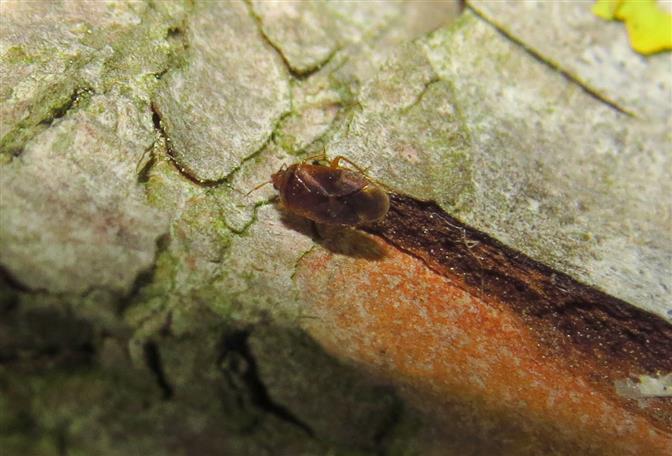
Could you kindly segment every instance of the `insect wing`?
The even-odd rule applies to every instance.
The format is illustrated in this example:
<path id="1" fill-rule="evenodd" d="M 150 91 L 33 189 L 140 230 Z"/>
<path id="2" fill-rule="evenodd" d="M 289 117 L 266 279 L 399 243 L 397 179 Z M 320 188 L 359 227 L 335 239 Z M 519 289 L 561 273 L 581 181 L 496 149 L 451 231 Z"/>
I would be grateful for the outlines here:
<path id="1" fill-rule="evenodd" d="M 359 220 L 356 224 L 366 223 L 375 221 L 385 216 L 389 209 L 390 204 L 388 194 L 378 186 L 373 184 L 369 184 L 358 192 L 348 197 L 349 207 L 358 214 Z"/>
<path id="2" fill-rule="evenodd" d="M 297 168 L 296 174 L 296 178 L 302 182 L 310 192 L 318 193 L 324 196 L 340 198 L 355 193 L 367 186 L 369 182 L 362 176 L 352 171 L 344 169 L 312 165 L 302 165 Z"/>
<path id="3" fill-rule="evenodd" d="M 352 226 L 377 220 L 385 214 L 389 207 L 389 198 L 385 192 L 358 173 L 346 169 L 306 164 L 302 164 L 288 169 L 281 193 L 282 202 L 290 210 L 312 220 L 320 223 Z"/>

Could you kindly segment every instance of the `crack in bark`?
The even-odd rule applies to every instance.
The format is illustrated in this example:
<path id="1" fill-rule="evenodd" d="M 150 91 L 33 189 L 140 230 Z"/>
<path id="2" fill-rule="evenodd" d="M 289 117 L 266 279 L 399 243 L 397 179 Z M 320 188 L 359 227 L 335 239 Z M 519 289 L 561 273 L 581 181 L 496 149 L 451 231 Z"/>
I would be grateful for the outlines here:
<path id="1" fill-rule="evenodd" d="M 290 109 L 279 116 L 264 143 L 255 151 L 249 155 L 241 159 L 238 165 L 231 170 L 225 177 L 213 182 L 222 183 L 230 183 L 231 181 L 240 170 L 245 163 L 258 157 L 268 148 L 269 144 L 274 143 L 275 145 L 275 140 L 278 128 L 281 128 L 282 122 L 293 113 L 292 108 L 293 103 L 291 97 L 291 88 L 290 90 Z"/>
<path id="2" fill-rule="evenodd" d="M 291 275 L 290 274 L 290 279 L 296 286 L 295 281 L 295 277 L 298 272 L 299 264 L 303 258 L 313 252 L 315 248 L 317 248 L 318 244 L 313 244 L 310 248 L 301 253 L 294 263 Z"/>
<path id="3" fill-rule="evenodd" d="M 240 160 L 239 164 L 223 177 L 215 180 L 206 180 L 199 178 L 197 174 L 187 166 L 180 162 L 173 150 L 172 142 L 162 122 L 163 115 L 153 99 L 150 104 L 154 126 L 157 136 L 165 141 L 167 153 L 172 163 L 182 175 L 196 185 L 203 187 L 215 187 L 229 183 L 246 162 L 255 158 L 265 150 L 270 143 L 277 144 L 277 136 L 284 120 L 293 113 L 293 106 L 292 93 L 290 88 L 290 108 L 281 114 L 276 121 L 264 143 L 254 152 Z M 290 76 L 295 79 L 300 80 L 306 79 L 332 60 L 339 49 L 335 49 L 320 65 L 308 72 L 298 73 L 292 69 L 281 50 L 276 46 L 272 42 L 264 32 L 261 20 L 254 12 L 250 4 L 246 2 L 249 14 L 255 23 L 258 32 L 262 38 L 274 51 L 279 56 Z M 147 175 L 154 162 L 151 158 L 139 172 L 141 182 L 146 181 Z M 171 68 L 166 68 L 156 75 L 157 79 L 162 79 Z M 184 34 L 185 24 L 174 28 L 176 33 Z M 331 127 L 322 135 L 314 140 L 306 148 L 313 144 L 320 139 L 333 128 L 333 121 Z M 189 45 L 185 43 L 184 50 L 188 49 Z M 170 28 L 167 35 L 170 35 Z"/>
<path id="4" fill-rule="evenodd" d="M 56 431 L 56 442 L 57 450 L 60 456 L 68 456 L 68 446 L 67 441 L 68 427 L 65 423 L 61 423 Z"/>
<path id="5" fill-rule="evenodd" d="M 146 183 L 151 167 L 156 163 L 156 158 L 153 154 L 153 150 L 160 145 L 161 140 L 165 143 L 166 152 L 171 162 L 180 173 L 189 180 L 199 186 L 208 186 L 208 184 L 199 179 L 191 172 L 180 164 L 175 157 L 172 147 L 172 142 L 162 123 L 162 115 L 155 101 L 157 87 L 150 95 L 150 107 L 153 125 L 157 138 L 145 153 L 152 153 L 151 157 L 138 172 L 139 182 Z M 161 81 L 168 74 L 172 71 L 178 70 L 186 66 L 186 55 L 191 47 L 187 33 L 189 15 L 195 7 L 194 2 L 188 1 L 186 10 L 182 19 L 179 23 L 167 28 L 163 39 L 168 43 L 172 41 L 178 41 L 179 47 L 174 47 L 169 53 L 165 67 L 154 75 L 157 81 Z M 157 7 L 150 1 L 150 9 Z"/>
<path id="6" fill-rule="evenodd" d="M 256 360 L 249 346 L 249 338 L 251 334 L 251 329 L 234 331 L 225 335 L 221 342 L 219 361 L 220 366 L 225 364 L 225 360 L 233 354 L 237 355 L 244 361 L 243 365 L 236 363 L 234 367 L 236 372 L 222 369 L 230 375 L 239 375 L 244 383 L 253 405 L 262 411 L 296 427 L 313 439 L 315 434 L 311 427 L 300 419 L 284 406 L 274 401 L 260 377 Z"/>
<path id="7" fill-rule="evenodd" d="M 413 102 L 408 105 L 401 108 L 399 112 L 403 115 L 407 114 L 417 106 L 421 103 L 426 94 L 432 86 L 442 81 L 435 72 L 430 80 L 424 84 L 422 89 Z"/>
<path id="8" fill-rule="evenodd" d="M 374 437 L 374 445 L 378 450 L 375 452 L 380 456 L 386 456 L 388 452 L 386 448 L 385 441 L 394 431 L 401 421 L 404 411 L 404 403 L 399 398 L 395 396 L 395 401 L 390 412 L 385 421 Z"/>
<path id="9" fill-rule="evenodd" d="M 617 101 L 611 100 L 597 90 L 587 85 L 578 78 L 551 61 L 547 60 L 545 56 L 540 52 L 534 49 L 523 41 L 491 20 L 476 9 L 468 5 L 469 10 L 482 20 L 490 25 L 500 34 L 510 41 L 519 46 L 537 61 L 543 64 L 564 77 L 569 81 L 579 86 L 582 90 L 593 98 L 622 114 L 632 117 L 638 117 L 635 113 L 619 105 Z"/>
<path id="10" fill-rule="evenodd" d="M 20 155 L 26 144 L 46 128 L 48 128 L 57 120 L 64 117 L 81 104 L 82 100 L 88 98 L 92 95 L 97 93 L 94 89 L 79 79 L 78 72 L 96 57 L 80 62 L 74 70 L 75 76 L 69 78 L 56 86 L 45 89 L 45 93 L 31 105 L 31 112 L 45 104 L 45 98 L 50 97 L 60 89 L 64 94 L 63 98 L 57 100 L 43 115 L 33 118 L 34 114 L 21 121 L 8 133 L 0 141 L 0 155 L 6 155 L 12 157 Z M 173 66 L 180 67 L 170 60 L 176 59 L 189 48 L 189 44 L 184 33 L 186 26 L 186 15 L 181 24 L 168 28 L 164 39 L 167 41 L 178 36 L 182 42 L 182 51 L 169 55 L 167 67 L 155 75 L 159 81 Z M 105 60 L 104 65 L 108 64 L 117 57 L 112 57 Z M 105 88 L 101 93 L 108 93 L 110 88 Z M 155 6 L 150 2 L 149 8 L 154 10 Z M 101 87 L 108 87 L 106 83 Z"/>
<path id="11" fill-rule="evenodd" d="M 47 290 L 34 290 L 25 285 L 16 278 L 4 265 L 0 264 L 0 291 L 2 291 L 2 287 L 3 285 L 8 289 L 13 291 L 25 293 L 29 294 L 34 293 L 40 293 Z"/>
<path id="12" fill-rule="evenodd" d="M 15 288 L 10 276 L 4 274 L 2 266 L 0 268 L 0 333 L 7 335 L 0 346 L 0 364 L 13 365 L 18 364 L 22 366 L 43 368 L 45 366 L 91 366 L 96 353 L 95 340 L 95 331 L 89 322 L 72 314 L 67 303 L 48 307 L 21 306 L 21 295 L 38 296 L 43 295 L 20 288 Z M 64 337 L 60 336 L 58 331 L 63 331 Z"/>
<path id="13" fill-rule="evenodd" d="M 251 4 L 250 0 L 246 0 L 245 2 L 248 8 L 248 12 L 255 23 L 258 32 L 266 44 L 271 47 L 280 58 L 287 70 L 290 76 L 299 81 L 307 79 L 329 63 L 342 48 L 338 46 L 321 61 L 303 71 L 300 71 L 292 67 L 290 63 L 280 47 L 274 43 L 272 39 L 268 36 L 264 30 L 262 18 L 256 14 Z"/>
<path id="14" fill-rule="evenodd" d="M 162 122 L 163 115 L 154 99 L 150 103 L 154 128 L 160 138 L 164 138 L 166 145 L 166 150 L 171 162 L 182 175 L 196 185 L 203 187 L 217 187 L 223 184 L 229 184 L 235 175 L 242 167 L 246 162 L 253 159 L 263 152 L 274 139 L 277 131 L 285 118 L 291 115 L 293 103 L 291 97 L 291 88 L 290 90 L 289 109 L 279 115 L 264 142 L 254 151 L 249 155 L 241 159 L 237 166 L 236 166 L 224 176 L 218 179 L 208 180 L 199 178 L 197 172 L 195 172 L 179 160 L 173 149 L 172 142 Z M 187 40 L 184 32 L 188 26 L 186 16 L 183 22 L 179 27 L 174 27 L 174 31 L 173 35 L 181 36 L 184 44 L 182 53 L 186 52 L 190 46 Z M 157 79 L 161 80 L 167 72 L 175 68 L 167 68 L 156 75 Z M 250 5 L 246 3 L 247 4 L 248 12 L 256 24 L 256 19 L 251 9 Z M 257 24 L 258 30 L 264 40 L 266 40 L 265 35 L 259 30 L 259 24 Z M 283 58 L 283 62 L 287 69 L 291 72 Z M 171 35 L 171 28 L 167 33 L 167 37 Z"/>
<path id="15" fill-rule="evenodd" d="M 51 126 L 54 122 L 68 114 L 80 101 L 82 97 L 89 96 L 95 92 L 93 89 L 87 86 L 80 87 L 76 87 L 71 93 L 68 99 L 61 105 L 52 107 L 48 117 L 40 121 L 41 125 Z"/>
<path id="16" fill-rule="evenodd" d="M 173 149 L 172 142 L 164 127 L 162 119 L 163 117 L 156 103 L 152 101 L 150 106 L 154 128 L 158 138 L 152 147 L 156 147 L 159 141 L 164 141 L 167 155 L 173 165 L 180 174 L 195 185 L 205 188 L 216 188 L 222 185 L 228 185 L 231 189 L 231 181 L 235 175 L 242 167 L 247 162 L 259 156 L 268 146 L 273 141 L 274 135 L 281 122 L 287 115 L 291 114 L 291 110 L 279 117 L 270 133 L 262 145 L 255 151 L 240 161 L 239 164 L 223 177 L 219 179 L 211 180 L 205 180 L 198 177 L 196 173 L 187 166 L 183 165 L 176 156 Z M 142 175 L 147 175 L 151 166 L 146 165 L 141 168 L 140 174 L 140 178 L 143 179 Z M 153 159 L 147 162 L 154 163 Z"/>
<path id="17" fill-rule="evenodd" d="M 165 68 L 155 74 L 156 80 L 161 81 L 164 76 L 171 71 L 179 69 L 186 65 L 186 61 L 185 57 L 191 46 L 188 37 L 188 17 L 190 12 L 193 11 L 194 5 L 190 3 L 180 23 L 167 28 L 163 39 L 168 43 L 176 40 L 179 44 L 170 51 L 168 55 L 168 59 Z"/>
<path id="18" fill-rule="evenodd" d="M 162 396 L 163 400 L 170 400 L 174 394 L 173 386 L 168 382 L 163 365 L 159 348 L 157 344 L 153 341 L 149 341 L 144 344 L 143 349 L 146 364 L 153 375 L 156 383 L 162 392 Z"/>
<path id="19" fill-rule="evenodd" d="M 200 179 L 194 172 L 187 167 L 182 165 L 176 157 L 173 148 L 171 140 L 165 129 L 162 119 L 162 115 L 158 107 L 154 101 L 150 101 L 150 109 L 152 113 L 152 119 L 157 138 L 152 148 L 157 147 L 161 141 L 165 144 L 166 153 L 170 161 L 178 172 L 189 181 L 198 186 L 203 187 L 217 187 L 228 180 L 226 177 L 218 180 L 210 181 Z M 145 166 L 141 170 L 146 176 L 149 172 L 151 167 Z M 153 156 L 150 161 L 153 165 L 155 159 Z"/>
<path id="20" fill-rule="evenodd" d="M 84 85 L 66 84 L 72 87 L 68 90 L 64 90 L 62 96 L 53 105 L 49 106 L 46 112 L 36 118 L 31 114 L 26 118 L 21 121 L 0 140 L 0 154 L 15 157 L 20 155 L 28 142 L 29 142 L 44 130 L 52 126 L 54 122 L 68 114 L 79 107 L 84 99 L 88 99 L 95 92 L 91 87 Z M 52 89 L 42 96 L 33 106 L 39 106 L 45 103 L 44 98 L 49 97 L 51 93 L 58 89 Z"/>
<path id="21" fill-rule="evenodd" d="M 128 309 L 134 305 L 144 289 L 153 282 L 156 272 L 158 259 L 167 250 L 170 243 L 170 234 L 167 232 L 159 236 L 156 240 L 156 244 L 153 261 L 145 270 L 141 271 L 137 274 L 129 292 L 119 300 L 116 311 L 117 315 L 121 318 Z"/>
<path id="22" fill-rule="evenodd" d="M 264 200 L 254 203 L 253 208 L 252 216 L 249 221 L 246 222 L 241 229 L 233 228 L 227 221 L 223 215 L 222 218 L 224 225 L 233 233 L 237 235 L 242 236 L 246 235 L 249 230 L 253 224 L 257 222 L 258 216 L 258 208 L 269 205 L 274 203 L 277 197 L 278 196 L 274 196 L 269 199 Z"/>

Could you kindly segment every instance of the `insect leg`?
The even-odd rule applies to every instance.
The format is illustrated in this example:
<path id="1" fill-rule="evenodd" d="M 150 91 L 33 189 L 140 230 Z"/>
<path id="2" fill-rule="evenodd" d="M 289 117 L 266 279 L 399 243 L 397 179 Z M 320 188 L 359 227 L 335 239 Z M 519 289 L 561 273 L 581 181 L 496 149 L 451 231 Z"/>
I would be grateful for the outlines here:
<path id="1" fill-rule="evenodd" d="M 341 165 L 338 163 L 342 161 L 347 163 L 353 167 L 368 178 L 371 181 L 390 192 L 397 192 L 389 186 L 383 183 L 368 176 L 368 172 L 364 169 L 354 163 L 346 157 L 339 155 L 334 158 L 330 163 L 331 168 L 337 168 Z"/>
<path id="2" fill-rule="evenodd" d="M 332 161 L 331 159 L 330 165 L 332 168 L 336 168 L 340 167 L 339 163 L 342 161 L 347 163 L 353 167 L 362 174 L 367 175 L 367 171 L 357 165 L 349 159 L 348 158 L 341 155 L 337 155 Z"/>
<path id="3" fill-rule="evenodd" d="M 328 161 L 325 150 L 319 154 L 314 155 L 306 158 L 301 161 L 304 163 L 315 160 L 326 161 Z"/>
<path id="4" fill-rule="evenodd" d="M 317 223 L 311 220 L 312 239 L 317 242 L 323 240 L 323 237 L 319 230 Z"/>

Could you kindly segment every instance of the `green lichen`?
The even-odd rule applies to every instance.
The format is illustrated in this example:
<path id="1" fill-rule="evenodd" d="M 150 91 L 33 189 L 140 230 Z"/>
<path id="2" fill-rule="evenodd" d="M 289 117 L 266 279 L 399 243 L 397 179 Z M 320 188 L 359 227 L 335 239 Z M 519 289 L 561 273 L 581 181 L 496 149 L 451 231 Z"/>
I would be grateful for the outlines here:
<path id="1" fill-rule="evenodd" d="M 168 71 L 185 66 L 187 61 L 185 57 L 186 45 L 182 29 L 186 25 L 177 18 L 169 18 L 151 11 L 145 15 L 143 22 L 144 26 L 131 28 L 124 36 L 112 42 L 113 55 L 105 61 L 103 69 L 104 75 L 101 86 L 103 91 L 109 91 L 114 87 L 128 85 L 131 92 L 136 94 L 140 90 L 146 94 L 152 94 L 157 87 L 159 79 Z"/>
<path id="2" fill-rule="evenodd" d="M 86 89 L 82 89 L 75 79 L 46 88 L 38 97 L 28 116 L 16 124 L 0 141 L 0 155 L 18 155 L 28 141 L 47 128 L 56 120 L 64 116 L 69 110 L 78 108 L 80 101 L 84 103 L 88 97 Z"/>
<path id="3" fill-rule="evenodd" d="M 272 138 L 275 144 L 276 144 L 288 153 L 294 155 L 300 152 L 300 148 L 298 146 L 298 142 L 296 137 L 286 131 L 285 124 L 299 119 L 299 115 L 293 112 L 279 121 Z"/>
<path id="4" fill-rule="evenodd" d="M 18 45 L 15 45 L 8 48 L 6 52 L 2 56 L 2 61 L 6 64 L 10 65 L 23 64 L 32 64 L 36 62 L 35 58 L 28 53 L 26 51 L 23 47 Z"/>
<path id="5" fill-rule="evenodd" d="M 91 54 L 78 52 L 73 55 L 67 50 L 36 47 L 32 50 L 14 45 L 2 56 L 0 62 L 9 65 L 33 65 L 42 61 L 63 61 L 66 69 L 56 82 L 41 87 L 31 96 L 28 114 L 17 120 L 0 140 L 0 154 L 6 162 L 13 155 L 19 155 L 25 144 L 49 126 L 54 120 L 67 115 L 70 110 L 77 109 L 92 92 L 108 92 L 114 89 L 142 100 L 145 106 L 158 86 L 160 77 L 170 68 L 177 68 L 186 64 L 185 52 L 186 46 L 181 31 L 185 26 L 184 20 L 187 9 L 183 6 L 190 3 L 186 2 L 172 2 L 158 9 L 141 7 L 142 25 L 123 28 L 112 28 L 104 30 L 88 30 L 79 37 L 81 45 L 97 50 Z M 85 69 L 97 61 L 102 60 L 102 71 L 92 79 Z M 3 98 L 7 99 L 12 94 L 8 92 Z M 111 47 L 111 56 L 106 54 Z"/>

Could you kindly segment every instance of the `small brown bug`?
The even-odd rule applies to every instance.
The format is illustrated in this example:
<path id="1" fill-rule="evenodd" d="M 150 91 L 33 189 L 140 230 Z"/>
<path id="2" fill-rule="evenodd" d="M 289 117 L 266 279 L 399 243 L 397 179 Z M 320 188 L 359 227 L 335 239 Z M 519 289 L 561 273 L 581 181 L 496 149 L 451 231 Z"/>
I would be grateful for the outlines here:
<path id="1" fill-rule="evenodd" d="M 387 214 L 390 204 L 388 194 L 378 185 L 372 182 L 359 167 L 343 156 L 336 156 L 328 165 L 310 164 L 305 161 L 282 168 L 270 177 L 275 189 L 278 190 L 281 203 L 287 210 L 318 223 L 333 225 L 358 226 L 379 220 Z M 341 167 L 340 161 L 347 162 L 359 172 Z"/>

